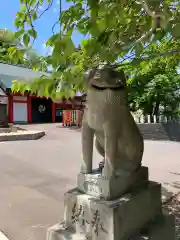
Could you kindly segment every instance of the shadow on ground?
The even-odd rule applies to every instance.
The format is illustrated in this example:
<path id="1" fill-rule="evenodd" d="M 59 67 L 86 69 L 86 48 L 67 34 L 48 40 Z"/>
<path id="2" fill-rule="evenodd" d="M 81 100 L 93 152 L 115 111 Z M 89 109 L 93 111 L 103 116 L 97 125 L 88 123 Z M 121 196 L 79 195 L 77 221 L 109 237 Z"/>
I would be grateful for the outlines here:
<path id="1" fill-rule="evenodd" d="M 70 126 L 64 126 L 60 125 L 56 127 L 59 128 L 68 129 L 68 130 L 81 132 L 81 127 L 77 126 L 73 126 L 69 127 Z"/>
<path id="2" fill-rule="evenodd" d="M 179 193 L 180 193 L 180 182 L 176 181 L 171 183 L 164 182 L 162 186 L 162 201 L 164 202 L 168 201 L 172 198 Z M 180 175 L 180 174 L 176 174 L 176 175 Z"/>

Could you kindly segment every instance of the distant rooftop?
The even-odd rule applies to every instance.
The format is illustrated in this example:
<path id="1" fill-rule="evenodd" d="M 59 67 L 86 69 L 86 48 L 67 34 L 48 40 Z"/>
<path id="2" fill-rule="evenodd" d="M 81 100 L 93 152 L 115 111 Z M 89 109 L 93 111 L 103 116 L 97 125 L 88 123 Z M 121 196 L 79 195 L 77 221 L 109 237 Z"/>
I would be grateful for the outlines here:
<path id="1" fill-rule="evenodd" d="M 14 80 L 24 81 L 28 79 L 33 80 L 33 79 L 41 76 L 42 75 L 46 75 L 46 76 L 50 75 L 50 72 L 45 72 L 35 71 L 26 67 L 22 65 L 11 65 L 0 61 L 0 96 L 1 94 L 1 90 L 3 95 L 3 90 L 11 88 L 13 83 L 11 82 Z M 74 95 L 79 97 L 84 95 L 84 93 L 78 92 Z"/>
<path id="2" fill-rule="evenodd" d="M 7 88 L 11 88 L 12 86 L 12 81 L 15 80 L 19 80 L 24 81 L 28 79 L 33 80 L 33 79 L 41 76 L 42 75 L 47 75 L 47 77 L 50 73 L 43 72 L 37 71 L 31 70 L 33 69 L 25 68 L 25 66 L 17 65 L 11 65 L 6 63 L 0 62 L 0 80 L 4 85 Z"/>
<path id="3" fill-rule="evenodd" d="M 32 68 L 27 66 L 28 65 L 20 64 L 8 64 L 7 62 L 0 60 L 0 64 L 3 63 L 1 64 L 6 64 L 12 66 L 17 66 L 17 67 L 29 69 L 33 71 Z M 47 72 L 47 73 L 51 73 L 53 71 L 50 70 L 48 71 Z"/>
<path id="4" fill-rule="evenodd" d="M 0 96 L 2 97 L 3 95 L 3 97 L 7 96 L 7 95 L 1 86 L 0 87 Z"/>

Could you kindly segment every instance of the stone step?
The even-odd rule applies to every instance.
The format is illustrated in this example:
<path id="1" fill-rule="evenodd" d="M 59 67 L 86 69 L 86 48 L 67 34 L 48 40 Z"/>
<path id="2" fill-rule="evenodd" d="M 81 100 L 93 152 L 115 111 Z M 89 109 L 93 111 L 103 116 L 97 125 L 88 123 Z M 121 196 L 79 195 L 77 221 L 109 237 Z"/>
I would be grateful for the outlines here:
<path id="1" fill-rule="evenodd" d="M 46 240 L 88 240 L 88 239 L 85 234 L 78 234 L 71 229 L 66 229 L 68 228 L 64 227 L 62 223 L 59 223 L 55 225 L 48 229 L 46 236 Z"/>
<path id="2" fill-rule="evenodd" d="M 138 124 L 138 126 L 144 138 L 144 139 L 155 140 L 167 140 L 176 141 L 180 141 L 180 124 L 174 123 L 167 123 L 165 124 L 157 123 L 155 124 Z"/>
<path id="3" fill-rule="evenodd" d="M 157 133 L 147 132 L 143 132 L 142 135 L 147 136 L 145 135 L 149 136 L 162 137 L 167 137 L 168 138 L 167 134 L 163 133 Z"/>
<path id="4" fill-rule="evenodd" d="M 146 132 L 142 132 L 143 138 L 146 139 L 152 139 L 153 138 L 161 140 L 167 139 L 168 141 L 169 138 L 166 133 L 151 133 L 153 132 L 149 133 L 151 132 L 147 133 L 148 132 L 144 133 Z"/>
<path id="5" fill-rule="evenodd" d="M 166 136 L 153 134 L 143 134 L 143 138 L 146 140 L 168 140 L 170 139 Z"/>

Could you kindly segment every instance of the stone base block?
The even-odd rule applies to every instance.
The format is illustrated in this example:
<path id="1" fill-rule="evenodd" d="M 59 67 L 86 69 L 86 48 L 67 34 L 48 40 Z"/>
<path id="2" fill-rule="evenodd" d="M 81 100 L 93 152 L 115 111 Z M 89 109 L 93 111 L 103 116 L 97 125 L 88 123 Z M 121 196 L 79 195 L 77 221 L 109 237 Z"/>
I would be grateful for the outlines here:
<path id="1" fill-rule="evenodd" d="M 77 190 L 79 189 L 74 189 L 65 194 L 65 202 L 64 225 L 59 230 L 53 231 L 47 236 L 47 240 L 59 240 L 74 239 L 107 240 L 127 240 L 136 233 L 140 231 L 147 223 L 152 221 L 156 217 L 161 215 L 161 187 L 158 183 L 150 182 L 147 186 L 142 186 L 118 199 L 113 201 L 109 201 L 98 199 L 82 193 Z M 66 237 L 71 235 L 71 238 Z"/>
<path id="2" fill-rule="evenodd" d="M 148 228 L 143 232 L 145 232 L 144 234 L 142 233 L 135 237 L 133 237 L 130 239 L 128 240 L 176 240 L 175 225 L 175 221 L 174 216 L 171 216 L 167 214 L 165 214 L 160 218 L 159 218 Z"/>
<path id="3" fill-rule="evenodd" d="M 47 232 L 46 239 L 47 240 L 87 240 L 86 235 L 84 234 L 78 234 L 71 229 L 67 229 L 67 228 L 63 226 L 63 223 L 59 223 L 49 228 Z"/>
<path id="4" fill-rule="evenodd" d="M 80 191 L 87 194 L 104 199 L 109 200 L 115 199 L 119 197 L 124 194 L 124 193 L 141 184 L 149 182 L 148 181 L 148 168 L 146 167 L 141 167 L 138 171 L 133 174 L 131 174 L 124 172 L 119 176 L 111 179 L 104 179 L 100 172 L 101 171 L 98 171 L 94 170 L 92 174 L 86 174 L 80 173 L 78 176 L 78 183 L 77 185 Z"/>
<path id="5" fill-rule="evenodd" d="M 133 237 L 129 238 L 123 238 L 123 240 L 176 240 L 175 228 L 175 224 L 174 217 L 166 214 L 161 216 L 162 217 L 157 219 L 154 223 L 150 224 L 150 227 L 145 230 L 144 229 L 144 233 L 141 233 Z M 78 234 L 74 231 L 72 229 L 68 229 L 61 223 L 59 223 L 48 229 L 47 234 L 46 240 L 70 240 L 68 239 L 75 240 L 92 240 L 93 238 L 83 233 Z M 113 236 L 110 237 L 109 240 L 113 240 Z"/>

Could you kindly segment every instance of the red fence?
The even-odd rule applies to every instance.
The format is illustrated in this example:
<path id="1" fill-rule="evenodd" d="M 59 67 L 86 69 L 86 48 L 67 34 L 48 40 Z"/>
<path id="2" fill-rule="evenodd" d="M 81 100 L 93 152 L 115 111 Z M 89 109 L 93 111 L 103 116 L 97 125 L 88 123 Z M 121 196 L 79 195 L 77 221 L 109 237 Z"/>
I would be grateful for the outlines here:
<path id="1" fill-rule="evenodd" d="M 63 118 L 62 120 L 63 126 L 81 126 L 82 116 L 82 111 L 80 110 L 64 110 L 63 113 Z"/>

